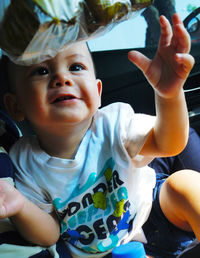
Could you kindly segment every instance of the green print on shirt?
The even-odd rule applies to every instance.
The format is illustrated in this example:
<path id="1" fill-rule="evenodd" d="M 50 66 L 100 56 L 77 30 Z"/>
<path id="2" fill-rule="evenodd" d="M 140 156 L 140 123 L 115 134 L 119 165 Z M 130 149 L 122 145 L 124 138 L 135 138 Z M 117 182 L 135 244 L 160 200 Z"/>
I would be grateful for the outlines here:
<path id="1" fill-rule="evenodd" d="M 69 198 L 64 201 L 61 201 L 61 199 L 59 197 L 54 199 L 53 202 L 53 204 L 57 210 L 63 209 L 67 204 L 69 201 L 77 197 L 88 190 L 90 188 L 101 178 L 104 177 L 104 174 L 107 169 L 111 169 L 111 174 L 115 164 L 115 163 L 113 159 L 111 158 L 107 160 L 101 172 L 97 176 L 96 172 L 91 172 L 86 183 L 82 186 L 80 185 L 82 184 L 77 185 L 70 196 L 69 197 Z"/>
<path id="2" fill-rule="evenodd" d="M 103 210 L 106 210 L 107 206 L 106 196 L 107 192 L 107 189 L 105 193 L 101 192 L 97 192 L 92 195 L 92 198 L 94 205 L 95 208 L 99 208 Z"/>
<path id="3" fill-rule="evenodd" d="M 65 216 L 61 224 L 63 236 L 74 245 L 82 249 L 95 253 L 104 251 L 111 246 L 114 247 L 119 239 L 118 236 L 121 230 L 127 231 L 131 217 L 129 210 L 130 204 L 128 200 L 128 195 L 126 187 L 122 186 L 124 183 L 119 177 L 119 173 L 114 168 L 115 163 L 113 159 L 109 159 L 105 164 L 103 169 L 100 173 L 101 176 L 97 175 L 94 184 L 88 184 L 89 180 L 85 183 L 90 186 L 84 193 L 84 195 L 80 194 L 78 198 L 74 198 L 67 204 L 63 213 Z M 81 189 L 85 188 L 83 185 Z M 111 239 L 107 241 L 108 238 Z M 110 244 L 107 243 L 110 241 Z"/>
<path id="4" fill-rule="evenodd" d="M 109 182 L 112 178 L 112 169 L 111 168 L 107 168 L 107 169 L 104 174 L 105 177 L 107 182 Z"/>
<path id="5" fill-rule="evenodd" d="M 114 212 L 113 215 L 113 216 L 117 217 L 121 217 L 123 213 L 124 211 L 125 213 L 124 207 L 125 199 L 124 199 L 120 200 L 120 201 L 116 203 L 116 207 Z"/>

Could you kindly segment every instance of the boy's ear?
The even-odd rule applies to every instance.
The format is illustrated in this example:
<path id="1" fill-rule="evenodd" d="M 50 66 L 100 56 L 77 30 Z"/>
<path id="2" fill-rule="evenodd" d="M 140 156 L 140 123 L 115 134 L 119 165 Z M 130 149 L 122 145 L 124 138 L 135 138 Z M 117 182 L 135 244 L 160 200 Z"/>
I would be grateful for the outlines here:
<path id="1" fill-rule="evenodd" d="M 102 81 L 99 79 L 97 79 L 97 86 L 99 97 L 99 108 L 101 105 L 101 101 L 102 87 Z"/>
<path id="2" fill-rule="evenodd" d="M 16 98 L 16 95 L 11 93 L 6 93 L 4 96 L 4 104 L 7 110 L 10 115 L 14 120 L 19 122 L 24 120 L 24 114 L 19 105 Z"/>
<path id="3" fill-rule="evenodd" d="M 97 84 L 99 96 L 101 97 L 102 91 L 102 81 L 99 79 L 97 79 Z"/>

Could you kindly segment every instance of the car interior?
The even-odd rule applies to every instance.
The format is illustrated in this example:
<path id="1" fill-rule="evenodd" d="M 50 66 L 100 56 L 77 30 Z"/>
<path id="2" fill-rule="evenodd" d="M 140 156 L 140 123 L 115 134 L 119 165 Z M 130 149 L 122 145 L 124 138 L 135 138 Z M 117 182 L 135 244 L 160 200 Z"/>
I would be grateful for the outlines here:
<path id="1" fill-rule="evenodd" d="M 97 73 L 97 78 L 101 79 L 103 83 L 102 102 L 102 107 L 114 102 L 125 102 L 131 104 L 135 112 L 150 114 L 155 116 L 154 94 L 153 90 L 140 70 L 128 60 L 127 53 L 133 49 L 138 50 L 150 58 L 153 58 L 157 49 L 159 36 L 159 28 L 158 17 L 163 14 L 170 19 L 175 12 L 180 13 L 181 17 L 188 32 L 191 38 L 191 53 L 195 59 L 195 64 L 184 86 L 188 110 L 188 114 L 190 121 L 190 125 L 200 136 L 200 4 L 198 0 L 154 0 L 154 4 L 143 10 L 135 17 L 131 20 L 128 29 L 124 33 L 120 32 L 120 26 L 123 31 L 127 24 L 121 25 L 117 25 L 113 30 L 98 38 L 89 40 L 89 47 L 91 51 Z M 10 119 L 1 102 L 0 107 L 0 142 L 5 151 L 9 151 L 10 146 L 21 136 L 31 132 L 30 126 L 26 123 L 17 124 L 19 131 L 13 121 Z M 199 245 L 192 254 L 184 253 L 181 257 L 200 258 Z M 131 34 L 130 27 L 133 27 L 133 42 L 126 45 L 124 42 L 126 41 L 125 34 Z M 5 156 L 0 156 L 1 164 L 0 174 L 5 165 L 8 164 L 5 160 Z M 113 47 L 107 38 L 109 33 L 114 33 L 110 35 L 115 40 Z M 102 43 L 103 41 L 107 41 L 105 46 Z M 140 46 L 137 42 L 138 41 L 142 42 Z M 47 255 L 42 257 L 51 257 Z"/>
<path id="2" fill-rule="evenodd" d="M 103 81 L 102 106 L 118 101 L 130 103 L 136 112 L 146 113 L 153 115 L 155 114 L 154 98 L 154 94 L 152 89 L 147 81 L 141 71 L 130 62 L 127 57 L 127 53 L 132 49 L 128 48 L 129 49 L 119 49 L 99 51 L 94 51 L 92 52 L 97 72 L 97 77 Z M 194 6 L 190 7 L 190 0 L 188 4 L 184 3 L 183 8 L 188 8 L 188 14 L 184 19 L 184 24 L 188 31 L 191 37 L 191 53 L 195 59 L 195 64 L 184 86 L 185 93 L 190 119 L 190 125 L 200 134 L 200 9 L 198 1 L 193 1 Z M 133 48 L 141 52 L 150 58 L 153 58 L 157 48 L 158 41 L 148 43 L 148 39 L 143 47 Z M 174 3 L 174 8 L 172 13 L 172 8 L 169 8 L 168 16 L 171 17 L 174 11 L 176 11 L 176 6 L 181 0 L 177 0 L 175 1 L 158 1 L 160 5 L 164 4 L 162 10 L 168 5 Z M 133 19 L 132 23 L 134 27 L 134 19 L 137 19 L 137 17 Z M 135 41 L 137 41 L 137 35 L 135 35 Z M 194 9 L 193 13 L 189 11 Z M 153 14 L 149 12 L 149 16 Z M 156 32 L 152 31 L 152 35 Z M 147 9 L 152 7 L 150 5 Z M 147 32 L 145 36 L 148 36 Z M 167 16 L 166 13 L 163 14 Z"/>

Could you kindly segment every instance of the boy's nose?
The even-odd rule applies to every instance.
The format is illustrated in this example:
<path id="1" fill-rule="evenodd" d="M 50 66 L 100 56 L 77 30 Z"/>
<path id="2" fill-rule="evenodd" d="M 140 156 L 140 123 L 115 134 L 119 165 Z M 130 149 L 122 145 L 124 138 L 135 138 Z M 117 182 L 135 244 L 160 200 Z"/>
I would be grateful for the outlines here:
<path id="1" fill-rule="evenodd" d="M 60 75 L 56 75 L 53 79 L 51 85 L 51 87 L 57 87 L 68 86 L 72 86 L 73 82 L 72 81 L 69 77 L 64 74 L 58 74 Z"/>

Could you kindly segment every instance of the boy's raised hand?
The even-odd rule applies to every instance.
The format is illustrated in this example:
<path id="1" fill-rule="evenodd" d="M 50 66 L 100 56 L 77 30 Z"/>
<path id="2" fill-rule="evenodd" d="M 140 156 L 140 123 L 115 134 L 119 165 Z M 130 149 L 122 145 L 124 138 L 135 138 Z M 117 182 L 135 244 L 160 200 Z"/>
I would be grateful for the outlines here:
<path id="1" fill-rule="evenodd" d="M 7 218 L 12 216 L 15 215 L 20 212 L 23 207 L 24 203 L 24 198 L 18 190 L 16 189 L 6 181 L 2 179 L 0 179 L 0 219 Z"/>
<path id="2" fill-rule="evenodd" d="M 156 54 L 153 60 L 151 60 L 138 51 L 129 51 L 128 57 L 137 67 L 141 69 L 148 80 L 153 87 L 156 92 L 160 97 L 167 98 L 171 98 L 175 97 L 179 93 L 182 88 L 184 83 L 194 64 L 194 58 L 189 54 L 190 48 L 190 37 L 185 28 L 178 14 L 174 14 L 172 18 L 173 26 L 173 31 L 168 20 L 163 16 L 160 17 L 161 34 L 160 39 L 159 46 Z"/>

